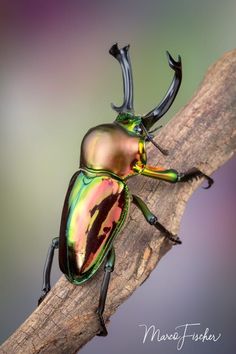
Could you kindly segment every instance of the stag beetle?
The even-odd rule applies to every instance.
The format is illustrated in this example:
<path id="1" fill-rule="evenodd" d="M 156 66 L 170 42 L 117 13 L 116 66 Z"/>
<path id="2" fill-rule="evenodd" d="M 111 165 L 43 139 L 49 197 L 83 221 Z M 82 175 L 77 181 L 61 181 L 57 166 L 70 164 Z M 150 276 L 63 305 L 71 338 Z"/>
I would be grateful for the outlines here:
<path id="1" fill-rule="evenodd" d="M 53 239 L 49 250 L 44 269 L 42 294 L 38 301 L 39 305 L 50 290 L 50 280 L 51 268 L 55 249 L 59 247 L 59 267 L 69 281 L 76 285 L 81 285 L 90 279 L 98 270 L 105 259 L 104 277 L 101 287 L 99 303 L 97 311 L 100 327 L 99 336 L 107 336 L 107 330 L 104 322 L 103 315 L 111 272 L 113 271 L 115 262 L 115 253 L 113 242 L 127 218 L 130 202 L 134 203 L 141 211 L 146 221 L 160 231 L 164 237 L 174 244 L 180 244 L 181 242 L 178 236 L 174 235 L 163 226 L 141 198 L 130 193 L 127 185 L 126 180 L 138 174 L 172 183 L 189 181 L 203 177 L 207 179 L 209 189 L 214 180 L 195 167 L 182 174 L 173 169 L 166 169 L 162 167 L 154 167 L 147 164 L 146 147 L 146 142 L 152 142 L 164 155 L 168 153 L 155 142 L 152 133 L 157 129 L 150 130 L 153 126 L 170 108 L 178 92 L 182 77 L 182 67 L 180 55 L 177 61 L 167 52 L 168 63 L 174 74 L 172 82 L 164 98 L 158 106 L 145 115 L 135 115 L 133 107 L 133 83 L 131 65 L 129 54 L 129 46 L 120 48 L 114 43 L 109 52 L 121 65 L 123 81 L 124 100 L 121 106 L 111 105 L 118 115 L 112 124 L 103 124 L 90 129 L 84 137 L 81 146 L 81 152 L 80 167 L 71 179 L 63 207 L 59 237 Z"/>

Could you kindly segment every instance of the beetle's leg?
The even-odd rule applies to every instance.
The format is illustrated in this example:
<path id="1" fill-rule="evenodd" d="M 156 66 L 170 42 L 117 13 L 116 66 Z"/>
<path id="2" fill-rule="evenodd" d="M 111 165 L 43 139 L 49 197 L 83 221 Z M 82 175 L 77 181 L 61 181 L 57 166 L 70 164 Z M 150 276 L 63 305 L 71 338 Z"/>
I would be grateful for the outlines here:
<path id="1" fill-rule="evenodd" d="M 158 221 L 157 217 L 150 211 L 148 207 L 141 198 L 135 195 L 132 195 L 133 199 L 133 203 L 140 209 L 148 223 L 151 225 L 155 226 L 160 232 L 164 234 L 164 236 L 175 244 L 180 244 L 182 243 L 178 236 L 176 235 L 174 235 L 169 231 L 160 223 Z"/>
<path id="2" fill-rule="evenodd" d="M 38 306 L 42 302 L 51 288 L 50 279 L 52 265 L 54 254 L 54 250 L 58 248 L 59 244 L 59 237 L 54 237 L 49 248 L 45 264 L 44 266 L 43 277 L 42 294 L 38 301 Z"/>
<path id="3" fill-rule="evenodd" d="M 208 186 L 203 188 L 207 189 L 210 188 L 214 181 L 213 179 L 205 174 L 197 168 L 195 167 L 191 168 L 191 169 L 184 173 L 180 173 L 177 171 L 173 169 L 167 169 L 160 167 L 155 167 L 148 165 L 147 164 L 144 168 L 138 165 L 138 164 L 134 166 L 134 170 L 139 173 L 140 173 L 145 176 L 162 180 L 173 183 L 180 182 L 185 182 L 190 181 L 194 179 L 203 178 L 207 179 L 208 183 Z"/>
<path id="4" fill-rule="evenodd" d="M 162 180 L 173 183 L 178 182 L 178 173 L 176 170 L 172 169 L 166 169 L 162 167 L 158 166 L 156 167 L 148 165 L 144 166 L 139 166 L 138 164 L 134 166 L 134 170 L 139 173 L 140 173 L 145 176 L 153 178 Z"/>
<path id="5" fill-rule="evenodd" d="M 115 259 L 115 252 L 114 247 L 112 247 L 108 254 L 106 263 L 104 269 L 105 273 L 104 274 L 103 281 L 101 287 L 100 295 L 99 304 L 97 311 L 98 316 L 101 328 L 100 332 L 96 335 L 101 336 L 107 336 L 108 333 L 104 322 L 103 315 L 107 294 L 110 278 L 111 273 L 114 269 Z"/>

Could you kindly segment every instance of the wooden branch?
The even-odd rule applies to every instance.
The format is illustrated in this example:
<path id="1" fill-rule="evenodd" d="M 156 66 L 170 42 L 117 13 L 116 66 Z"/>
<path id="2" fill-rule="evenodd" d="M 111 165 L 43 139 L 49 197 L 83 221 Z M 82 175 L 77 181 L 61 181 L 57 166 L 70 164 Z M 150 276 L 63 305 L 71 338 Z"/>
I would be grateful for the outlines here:
<path id="1" fill-rule="evenodd" d="M 183 171 L 193 166 L 199 167 L 202 171 L 209 175 L 232 157 L 236 148 L 235 134 L 236 130 L 236 50 L 227 53 L 209 69 L 205 78 L 199 89 L 188 105 L 172 119 L 168 125 L 158 134 L 157 141 L 170 150 L 169 158 L 161 157 L 156 147 L 150 146 L 148 153 L 150 162 Z M 92 338 L 100 329 L 95 311 L 97 307 L 101 282 L 103 274 L 102 268 L 95 277 L 86 284 L 80 287 L 72 285 L 62 276 L 53 288 L 45 300 L 0 348 L 0 353 L 40 353 L 55 354 L 65 353 L 70 354 L 74 353 Z M 146 223 L 139 210 L 132 206 L 129 220 L 124 229 L 115 242 L 117 259 L 115 271 L 112 275 L 104 317 L 108 319 L 117 309 L 149 275 L 163 255 L 171 249 L 171 245 L 155 230 Z M 201 182 L 197 182 L 172 185 L 139 176 L 129 182 L 130 188 L 140 195 L 157 215 L 160 221 L 173 233 L 177 233 L 187 200 Z"/>

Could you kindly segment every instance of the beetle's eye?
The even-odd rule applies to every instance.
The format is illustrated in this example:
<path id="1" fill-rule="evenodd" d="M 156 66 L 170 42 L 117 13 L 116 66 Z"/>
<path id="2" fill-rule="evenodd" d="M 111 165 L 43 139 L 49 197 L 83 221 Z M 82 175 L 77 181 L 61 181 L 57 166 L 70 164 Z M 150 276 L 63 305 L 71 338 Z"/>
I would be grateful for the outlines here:
<path id="1" fill-rule="evenodd" d="M 143 133 L 143 129 L 139 126 L 141 125 L 136 125 L 134 128 L 135 132 L 139 133 L 137 134 L 142 134 Z"/>

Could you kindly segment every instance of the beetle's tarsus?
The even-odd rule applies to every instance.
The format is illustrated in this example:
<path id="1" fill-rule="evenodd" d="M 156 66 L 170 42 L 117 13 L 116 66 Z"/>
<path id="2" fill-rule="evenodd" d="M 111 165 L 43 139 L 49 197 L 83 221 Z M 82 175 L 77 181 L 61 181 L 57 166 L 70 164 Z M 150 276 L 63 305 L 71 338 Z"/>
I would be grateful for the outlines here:
<path id="1" fill-rule="evenodd" d="M 182 244 L 182 242 L 178 236 L 173 234 L 169 231 L 161 224 L 156 220 L 154 224 L 154 225 L 159 231 L 163 233 L 166 238 L 172 242 L 173 242 L 174 245 L 181 244 Z"/>
<path id="2" fill-rule="evenodd" d="M 106 336 L 108 335 L 108 331 L 107 331 L 103 317 L 99 309 L 95 312 L 99 315 L 98 316 L 100 324 L 101 327 L 100 332 L 97 333 L 97 336 Z"/>
<path id="3" fill-rule="evenodd" d="M 182 242 L 178 236 L 176 235 L 174 235 L 170 234 L 173 236 L 167 235 L 165 235 L 166 238 L 173 242 L 174 245 L 181 244 L 182 244 Z"/>
<path id="4" fill-rule="evenodd" d="M 165 228 L 162 224 L 158 222 L 157 217 L 153 224 L 161 233 L 163 233 L 166 238 L 172 242 L 173 242 L 174 245 L 181 244 L 182 244 L 182 242 L 178 236 L 173 234 Z"/>
<path id="5" fill-rule="evenodd" d="M 208 189 L 213 185 L 214 181 L 212 178 L 205 174 L 197 168 L 195 167 L 193 167 L 185 173 L 183 173 L 179 174 L 179 182 L 187 182 L 195 180 L 193 179 L 197 180 L 201 178 L 205 178 L 207 180 L 208 184 L 206 187 L 202 187 L 205 189 Z"/>

